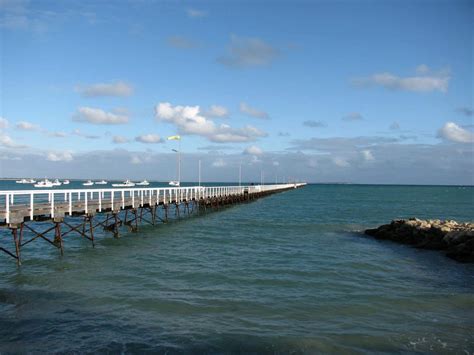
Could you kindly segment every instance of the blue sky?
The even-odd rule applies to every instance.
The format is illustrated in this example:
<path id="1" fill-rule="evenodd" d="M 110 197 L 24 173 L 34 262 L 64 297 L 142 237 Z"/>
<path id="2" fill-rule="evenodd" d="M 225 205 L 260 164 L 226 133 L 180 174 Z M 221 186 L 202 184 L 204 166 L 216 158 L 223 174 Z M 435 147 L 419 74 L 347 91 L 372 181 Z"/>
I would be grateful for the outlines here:
<path id="1" fill-rule="evenodd" d="M 295 1 L 170 2 L 141 0 L 131 1 L 34 1 L 0 0 L 1 68 L 0 176 L 37 176 L 171 179 L 174 173 L 173 142 L 166 142 L 167 135 L 182 134 L 184 180 L 196 180 L 196 161 L 202 159 L 208 180 L 236 181 L 237 166 L 242 162 L 245 180 L 258 180 L 262 168 L 271 179 L 295 178 L 318 182 L 473 184 L 473 3 L 468 1 Z"/>

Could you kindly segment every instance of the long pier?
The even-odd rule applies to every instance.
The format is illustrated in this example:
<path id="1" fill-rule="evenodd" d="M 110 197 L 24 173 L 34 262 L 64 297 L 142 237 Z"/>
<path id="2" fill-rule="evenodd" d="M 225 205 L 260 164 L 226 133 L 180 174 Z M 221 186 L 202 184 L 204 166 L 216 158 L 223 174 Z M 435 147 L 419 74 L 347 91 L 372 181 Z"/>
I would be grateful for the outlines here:
<path id="1" fill-rule="evenodd" d="M 304 186 L 304 183 L 285 184 L 240 186 L 203 186 L 155 188 L 68 189 L 20 190 L 0 191 L 0 227 L 10 231 L 14 249 L 10 250 L 0 246 L 0 250 L 17 260 L 17 265 L 21 265 L 21 251 L 23 247 L 40 238 L 64 254 L 64 238 L 73 233 L 90 241 L 93 247 L 95 241 L 94 230 L 101 227 L 119 239 L 121 227 L 127 227 L 129 231 L 136 232 L 141 224 L 153 225 L 196 213 L 217 210 L 226 206 L 251 201 L 275 193 Z M 42 230 L 38 230 L 41 223 Z"/>

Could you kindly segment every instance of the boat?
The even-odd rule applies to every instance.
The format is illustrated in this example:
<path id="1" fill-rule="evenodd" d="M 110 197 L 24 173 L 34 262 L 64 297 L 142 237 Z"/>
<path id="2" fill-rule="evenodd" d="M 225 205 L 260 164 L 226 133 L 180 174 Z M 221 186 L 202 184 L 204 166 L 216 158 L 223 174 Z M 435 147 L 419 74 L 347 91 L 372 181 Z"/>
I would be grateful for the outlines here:
<path id="1" fill-rule="evenodd" d="M 62 183 L 57 179 L 55 179 L 53 183 L 52 181 L 52 185 L 55 186 L 61 186 Z"/>
<path id="2" fill-rule="evenodd" d="M 21 184 L 32 184 L 36 183 L 36 180 L 32 179 L 26 179 L 22 178 L 21 180 L 17 180 L 16 183 Z"/>
<path id="3" fill-rule="evenodd" d="M 96 181 L 95 184 L 98 185 L 104 185 L 108 183 L 107 181 L 103 180 L 99 181 Z"/>
<path id="4" fill-rule="evenodd" d="M 70 181 L 66 179 L 66 180 L 63 181 L 63 184 L 66 185 L 70 184 Z"/>
<path id="5" fill-rule="evenodd" d="M 138 183 L 136 183 L 136 185 L 141 186 L 148 186 L 150 184 L 146 179 Z"/>
<path id="6" fill-rule="evenodd" d="M 178 187 L 180 186 L 180 182 L 178 181 L 170 181 L 169 184 L 170 186 L 174 186 Z"/>
<path id="7" fill-rule="evenodd" d="M 34 184 L 34 187 L 39 188 L 49 188 L 54 186 L 52 182 L 47 179 L 43 180 L 38 182 L 39 183 Z"/>
<path id="8" fill-rule="evenodd" d="M 125 182 L 121 183 L 112 184 L 113 187 L 134 187 L 135 185 L 136 184 L 127 179 Z"/>
<path id="9" fill-rule="evenodd" d="M 84 186 L 91 186 L 95 184 L 90 180 L 86 180 L 88 181 L 82 184 Z"/>

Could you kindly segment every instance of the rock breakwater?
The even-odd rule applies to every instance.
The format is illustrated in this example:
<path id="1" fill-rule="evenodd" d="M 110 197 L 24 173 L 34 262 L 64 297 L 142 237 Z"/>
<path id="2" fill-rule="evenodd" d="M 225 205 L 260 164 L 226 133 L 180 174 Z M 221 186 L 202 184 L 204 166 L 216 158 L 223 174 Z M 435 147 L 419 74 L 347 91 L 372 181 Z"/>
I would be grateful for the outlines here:
<path id="1" fill-rule="evenodd" d="M 391 240 L 399 243 L 412 245 L 417 248 L 446 251 L 446 256 L 458 261 L 474 263 L 474 223 L 461 223 L 451 220 L 442 221 L 440 220 L 422 220 L 415 218 L 411 218 L 407 220 L 393 220 L 390 224 L 386 224 L 374 229 L 369 229 L 365 230 L 365 234 L 375 237 L 377 239 Z"/>

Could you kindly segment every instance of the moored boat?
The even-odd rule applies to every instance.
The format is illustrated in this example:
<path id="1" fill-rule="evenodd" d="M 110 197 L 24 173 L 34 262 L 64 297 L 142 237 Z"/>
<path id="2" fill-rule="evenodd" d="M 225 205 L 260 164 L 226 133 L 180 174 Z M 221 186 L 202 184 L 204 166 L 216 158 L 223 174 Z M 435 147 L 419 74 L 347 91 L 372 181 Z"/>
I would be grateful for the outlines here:
<path id="1" fill-rule="evenodd" d="M 95 184 L 98 185 L 104 185 L 108 183 L 107 181 L 103 180 L 99 181 L 96 181 Z"/>
<path id="2" fill-rule="evenodd" d="M 55 179 L 52 183 L 53 186 L 61 186 L 62 183 L 57 179 Z"/>
<path id="3" fill-rule="evenodd" d="M 169 184 L 171 186 L 179 187 L 180 186 L 180 182 L 178 181 L 170 181 Z"/>
<path id="4" fill-rule="evenodd" d="M 34 187 L 39 188 L 49 188 L 54 186 L 52 182 L 47 179 L 43 180 L 38 182 L 39 183 L 34 184 Z"/>
<path id="5" fill-rule="evenodd" d="M 67 179 L 63 181 L 63 184 L 66 185 L 70 184 L 70 181 Z"/>
<path id="6" fill-rule="evenodd" d="M 113 187 L 134 187 L 135 185 L 136 184 L 127 179 L 125 182 L 121 183 L 112 184 Z"/>
<path id="7" fill-rule="evenodd" d="M 86 180 L 88 181 L 82 184 L 84 186 L 91 186 L 95 184 L 90 180 Z"/>
<path id="8" fill-rule="evenodd" d="M 146 179 L 138 183 L 136 183 L 136 185 L 141 186 L 148 186 L 150 184 Z"/>

